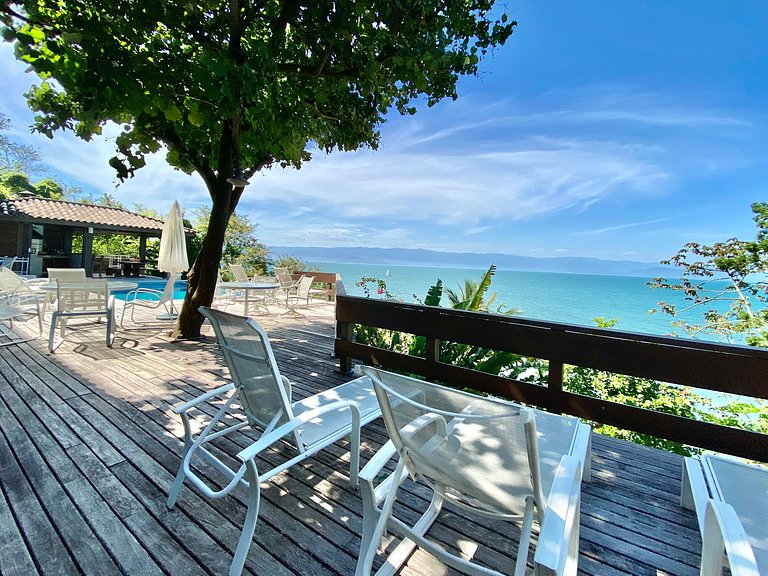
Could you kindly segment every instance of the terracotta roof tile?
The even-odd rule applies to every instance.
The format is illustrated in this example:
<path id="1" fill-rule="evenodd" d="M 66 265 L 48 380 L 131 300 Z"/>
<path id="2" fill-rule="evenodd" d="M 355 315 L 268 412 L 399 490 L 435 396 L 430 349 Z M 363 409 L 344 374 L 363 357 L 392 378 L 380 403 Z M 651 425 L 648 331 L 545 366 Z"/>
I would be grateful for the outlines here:
<path id="1" fill-rule="evenodd" d="M 36 197 L 27 197 L 0 201 L 0 222 L 5 219 L 31 221 L 50 221 L 117 230 L 154 232 L 161 233 L 163 221 L 133 213 L 126 210 L 117 208 L 47 199 Z"/>

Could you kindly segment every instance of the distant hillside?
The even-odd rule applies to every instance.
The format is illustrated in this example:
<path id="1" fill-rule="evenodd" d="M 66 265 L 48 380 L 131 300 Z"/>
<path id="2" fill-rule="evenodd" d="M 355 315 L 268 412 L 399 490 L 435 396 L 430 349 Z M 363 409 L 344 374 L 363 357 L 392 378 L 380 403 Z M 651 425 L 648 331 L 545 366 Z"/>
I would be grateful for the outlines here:
<path id="1" fill-rule="evenodd" d="M 442 252 L 420 249 L 345 247 L 330 248 L 312 247 L 292 247 L 274 246 L 269 248 L 276 254 L 289 254 L 303 260 L 324 262 L 357 263 L 465 268 L 470 267 L 483 268 L 494 262 L 499 269 L 527 271 L 557 272 L 651 277 L 658 276 L 675 276 L 676 268 L 662 266 L 657 263 L 648 263 L 626 260 L 609 260 L 581 257 L 565 257 L 541 258 L 495 253 L 474 253 Z"/>

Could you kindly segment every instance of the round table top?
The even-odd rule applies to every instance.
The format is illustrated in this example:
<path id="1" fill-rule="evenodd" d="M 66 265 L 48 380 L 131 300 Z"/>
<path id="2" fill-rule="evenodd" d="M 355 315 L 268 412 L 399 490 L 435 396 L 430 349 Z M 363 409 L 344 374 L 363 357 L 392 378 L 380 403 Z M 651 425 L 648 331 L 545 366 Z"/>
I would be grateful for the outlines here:
<path id="1" fill-rule="evenodd" d="M 221 282 L 217 285 L 221 288 L 242 289 L 270 289 L 279 288 L 280 285 L 278 283 L 256 282 Z"/>
<path id="2" fill-rule="evenodd" d="M 110 290 L 111 291 L 132 290 L 138 288 L 138 283 L 122 280 L 107 280 L 107 284 Z M 85 289 L 91 281 L 97 281 L 100 279 L 86 279 L 85 281 L 79 280 L 69 280 L 65 281 L 67 285 L 76 285 L 81 282 Z M 56 291 L 57 285 L 54 281 L 53 283 L 41 284 L 37 284 L 36 287 L 42 290 L 51 291 Z"/>

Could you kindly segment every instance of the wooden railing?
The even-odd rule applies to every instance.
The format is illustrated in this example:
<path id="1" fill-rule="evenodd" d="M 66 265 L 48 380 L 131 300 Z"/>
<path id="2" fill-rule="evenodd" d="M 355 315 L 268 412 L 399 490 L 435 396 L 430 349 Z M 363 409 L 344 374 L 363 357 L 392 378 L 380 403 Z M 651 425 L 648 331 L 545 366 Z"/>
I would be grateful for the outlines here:
<path id="1" fill-rule="evenodd" d="M 566 364 L 597 369 L 708 390 L 741 395 L 759 399 L 768 399 L 768 350 L 756 348 L 609 330 L 419 305 L 391 302 L 348 296 L 340 282 L 337 287 L 335 354 L 339 357 L 341 371 L 350 371 L 353 359 L 418 375 L 431 380 L 474 389 L 546 409 L 710 450 L 768 462 L 768 435 L 709 423 L 580 395 L 563 390 L 563 368 Z M 532 384 L 451 365 L 439 361 L 439 345 L 441 340 L 468 344 L 548 360 L 549 374 L 547 385 Z M 394 330 L 426 337 L 427 342 L 425 359 L 355 343 L 353 336 L 355 324 Z"/>

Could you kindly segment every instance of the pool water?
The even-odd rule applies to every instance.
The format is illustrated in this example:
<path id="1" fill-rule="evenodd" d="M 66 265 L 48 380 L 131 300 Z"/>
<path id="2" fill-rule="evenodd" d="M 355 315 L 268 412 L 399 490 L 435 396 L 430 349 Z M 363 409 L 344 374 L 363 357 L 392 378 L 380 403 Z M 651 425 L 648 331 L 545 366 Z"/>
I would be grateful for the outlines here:
<path id="1" fill-rule="evenodd" d="M 131 278 L 126 280 L 137 283 L 139 288 L 148 288 L 162 292 L 166 285 L 166 280 L 161 278 L 154 278 L 144 277 L 142 278 Z M 185 298 L 188 283 L 184 280 L 180 280 L 175 283 L 174 300 L 180 300 Z M 112 291 L 116 299 L 125 300 L 129 290 Z M 158 300 L 159 296 L 144 293 L 139 295 L 138 299 L 145 300 Z"/>

